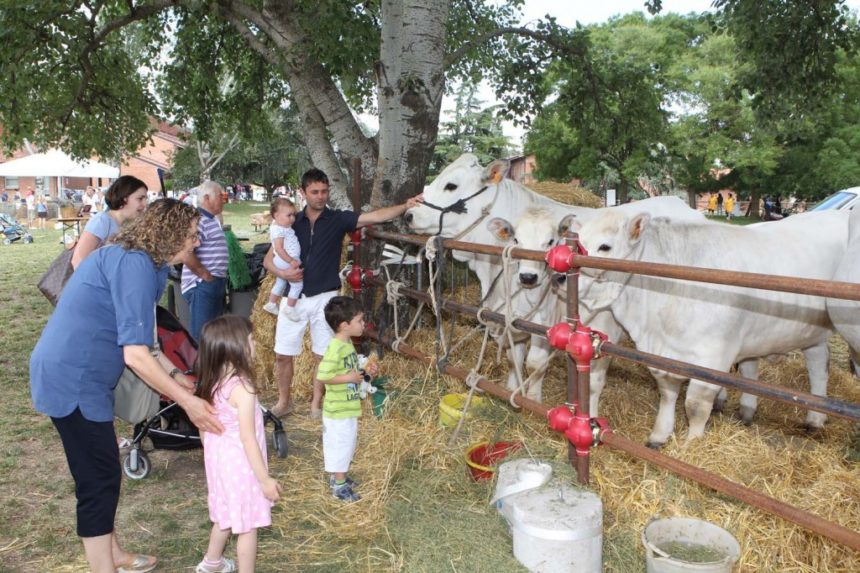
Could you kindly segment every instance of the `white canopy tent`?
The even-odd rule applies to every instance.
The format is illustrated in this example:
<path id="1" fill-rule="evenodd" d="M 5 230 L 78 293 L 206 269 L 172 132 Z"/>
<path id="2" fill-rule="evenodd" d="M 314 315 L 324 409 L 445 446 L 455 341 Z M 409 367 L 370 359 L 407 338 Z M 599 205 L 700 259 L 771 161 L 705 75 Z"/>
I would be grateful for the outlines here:
<path id="1" fill-rule="evenodd" d="M 77 161 L 60 150 L 48 150 L 47 152 L 34 154 L 0 164 L 0 176 L 9 177 L 58 177 L 58 189 L 62 189 L 62 183 L 59 178 L 66 177 L 99 178 L 109 178 L 114 179 L 119 177 L 119 168 L 92 160 Z"/>

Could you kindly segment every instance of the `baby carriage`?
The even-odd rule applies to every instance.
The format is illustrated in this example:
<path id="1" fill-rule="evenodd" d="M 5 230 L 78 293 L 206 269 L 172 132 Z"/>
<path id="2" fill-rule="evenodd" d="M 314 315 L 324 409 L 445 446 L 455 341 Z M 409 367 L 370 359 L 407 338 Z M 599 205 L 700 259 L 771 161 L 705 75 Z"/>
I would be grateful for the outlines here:
<path id="1" fill-rule="evenodd" d="M 25 244 L 32 243 L 33 239 L 32 235 L 21 225 L 17 221 L 14 217 L 4 213 L 0 213 L 0 231 L 2 231 L 4 245 L 9 245 L 14 242 L 20 240 Z"/>
<path id="2" fill-rule="evenodd" d="M 148 437 L 153 449 L 184 450 L 199 448 L 202 444 L 197 428 L 192 424 L 184 411 L 175 403 L 161 396 L 156 411 L 135 424 L 132 439 L 122 463 L 123 471 L 129 478 L 137 480 L 147 477 L 151 470 L 151 465 L 143 442 Z M 175 316 L 159 305 L 156 309 L 156 319 L 159 343 L 163 354 L 179 369 L 190 374 L 197 356 L 197 344 Z M 279 457 L 283 458 L 287 456 L 287 441 L 283 425 L 279 418 L 263 407 L 264 422 L 273 425 L 272 446 Z"/>

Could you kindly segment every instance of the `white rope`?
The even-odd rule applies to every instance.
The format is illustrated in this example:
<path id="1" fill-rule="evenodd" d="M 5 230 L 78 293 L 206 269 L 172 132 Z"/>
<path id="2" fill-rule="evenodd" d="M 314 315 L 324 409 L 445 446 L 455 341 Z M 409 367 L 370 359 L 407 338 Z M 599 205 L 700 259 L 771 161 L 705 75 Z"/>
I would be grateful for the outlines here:
<path id="1" fill-rule="evenodd" d="M 424 302 L 420 303 L 416 312 L 405 334 L 402 337 L 399 332 L 399 322 L 398 300 L 403 297 L 400 290 L 404 285 L 399 282 L 390 280 L 390 276 L 387 265 L 384 269 L 386 274 L 386 301 L 391 304 L 394 311 L 394 328 L 395 334 L 394 339 L 391 344 L 392 349 L 396 352 L 400 352 L 400 344 L 406 340 L 416 324 L 424 307 Z"/>

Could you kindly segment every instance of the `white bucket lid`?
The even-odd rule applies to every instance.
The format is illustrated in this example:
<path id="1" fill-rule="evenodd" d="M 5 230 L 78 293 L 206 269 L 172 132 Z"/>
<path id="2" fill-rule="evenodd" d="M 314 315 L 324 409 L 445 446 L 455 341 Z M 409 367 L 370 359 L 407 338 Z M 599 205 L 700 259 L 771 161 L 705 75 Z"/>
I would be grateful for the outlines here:
<path id="1" fill-rule="evenodd" d="M 570 541 L 589 539 L 602 535 L 602 502 L 597 495 L 589 491 L 576 489 L 565 484 L 555 484 L 534 489 L 511 498 L 511 524 L 513 528 L 534 537 L 551 540 Z"/>
<path id="2" fill-rule="evenodd" d="M 540 461 L 524 458 L 502 463 L 498 469 L 498 476 L 494 495 L 489 504 L 493 505 L 500 499 L 539 487 L 549 482 L 552 476 L 552 469 L 550 465 Z"/>

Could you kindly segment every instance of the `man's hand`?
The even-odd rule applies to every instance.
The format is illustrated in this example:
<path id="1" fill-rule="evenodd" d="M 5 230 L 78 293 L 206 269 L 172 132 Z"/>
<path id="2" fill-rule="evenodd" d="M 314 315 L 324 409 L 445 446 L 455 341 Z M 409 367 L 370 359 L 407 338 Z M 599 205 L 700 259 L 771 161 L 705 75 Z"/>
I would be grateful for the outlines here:
<path id="1" fill-rule="evenodd" d="M 303 278 L 303 270 L 297 268 L 279 269 L 274 263 L 274 249 L 272 246 L 267 253 L 263 263 L 264 268 L 270 273 L 289 282 L 301 281 Z"/>
<path id="2" fill-rule="evenodd" d="M 421 204 L 424 200 L 423 193 L 421 193 L 409 199 L 406 202 L 406 210 L 416 207 Z"/>
<path id="3" fill-rule="evenodd" d="M 186 413 L 191 421 L 199 430 L 216 434 L 220 434 L 225 430 L 218 419 L 213 405 L 196 396 L 190 395 L 183 400 L 180 406 Z"/>

